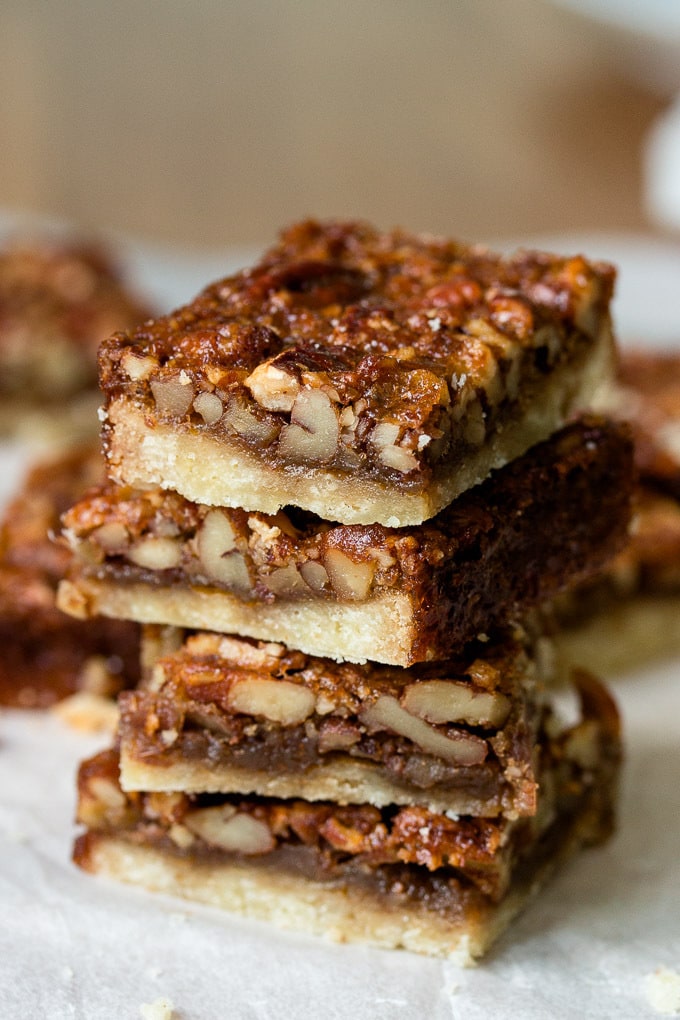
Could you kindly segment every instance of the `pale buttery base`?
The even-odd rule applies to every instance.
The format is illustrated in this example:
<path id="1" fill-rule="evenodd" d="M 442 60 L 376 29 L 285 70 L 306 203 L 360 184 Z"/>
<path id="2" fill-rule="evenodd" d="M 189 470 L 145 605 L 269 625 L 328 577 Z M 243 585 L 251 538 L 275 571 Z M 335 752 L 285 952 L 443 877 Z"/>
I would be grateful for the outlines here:
<path id="1" fill-rule="evenodd" d="M 557 848 L 528 868 L 498 905 L 476 900 L 474 909 L 459 908 L 445 913 L 429 910 L 423 903 L 406 903 L 352 883 L 351 879 L 322 881 L 280 869 L 263 859 L 226 858 L 218 862 L 200 861 L 167 853 L 155 847 L 133 845 L 118 836 L 89 831 L 77 854 L 78 863 L 90 872 L 143 887 L 151 891 L 182 897 L 286 928 L 324 936 L 338 942 L 362 942 L 393 949 L 399 948 L 445 958 L 467 967 L 484 954 L 550 875 L 553 870 L 580 847 L 600 839 L 600 822 L 588 803 L 580 814 L 562 829 Z"/>
<path id="2" fill-rule="evenodd" d="M 404 593 L 395 592 L 360 603 L 338 603 L 319 598 L 271 603 L 246 601 L 233 594 L 212 589 L 189 587 L 162 587 L 141 583 L 120 584 L 112 581 L 81 577 L 60 585 L 58 604 L 63 611 L 80 618 L 100 615 L 146 623 L 167 624 L 222 633 L 234 633 L 263 640 L 280 642 L 310 654 L 359 664 L 371 660 L 393 665 L 406 666 L 411 665 L 415 628 L 410 600 Z"/>
<path id="3" fill-rule="evenodd" d="M 311 801 L 332 801 L 343 805 L 368 803 L 377 807 L 418 804 L 432 811 L 493 818 L 503 811 L 504 817 L 515 818 L 518 814 L 501 801 L 502 789 L 491 800 L 470 793 L 465 786 L 434 791 L 400 783 L 391 777 L 382 764 L 348 758 L 342 759 L 335 757 L 325 763 L 307 767 L 304 771 L 274 773 L 265 769 L 252 769 L 206 762 L 181 760 L 167 764 L 158 765 L 132 757 L 123 739 L 120 760 L 120 784 L 124 791 L 207 793 L 225 793 L 252 794 L 277 798 L 300 798 Z M 512 797 L 506 792 L 506 800 Z"/>
<path id="4" fill-rule="evenodd" d="M 150 421 L 148 413 L 124 396 L 113 400 L 107 410 L 110 431 L 107 457 L 111 476 L 119 482 L 143 488 L 153 486 L 174 490 L 193 502 L 275 514 L 282 506 L 293 505 L 312 511 L 326 520 L 366 524 L 379 522 L 389 527 L 412 526 L 432 517 L 464 491 L 483 481 L 492 469 L 503 466 L 555 432 L 575 410 L 585 409 L 612 369 L 613 345 L 608 324 L 604 324 L 597 339 L 583 356 L 553 372 L 522 415 L 511 419 L 461 462 L 444 467 L 424 492 L 405 492 L 384 482 L 354 474 L 340 476 L 315 465 L 272 467 L 244 447 L 235 445 L 226 433 L 219 438 L 177 425 Z"/>
<path id="5" fill-rule="evenodd" d="M 586 663 L 591 671 L 608 679 L 613 679 L 680 654 L 680 594 L 664 596 L 641 596 L 612 605 L 581 623 L 565 628 L 554 636 L 556 646 L 567 662 L 574 664 Z"/>

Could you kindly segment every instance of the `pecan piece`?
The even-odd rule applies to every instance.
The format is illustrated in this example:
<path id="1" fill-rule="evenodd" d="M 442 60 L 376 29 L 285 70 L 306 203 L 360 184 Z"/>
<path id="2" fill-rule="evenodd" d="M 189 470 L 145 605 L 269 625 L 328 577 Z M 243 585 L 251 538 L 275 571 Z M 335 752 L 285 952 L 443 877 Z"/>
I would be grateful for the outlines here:
<path id="1" fill-rule="evenodd" d="M 415 683 L 408 686 L 401 700 L 402 707 L 412 714 L 435 724 L 463 722 L 473 725 L 500 727 L 506 720 L 510 711 L 510 703 L 508 698 L 500 692 L 480 691 L 463 682 L 440 680 L 430 680 Z"/>
<path id="2" fill-rule="evenodd" d="M 282 429 L 279 442 L 279 451 L 284 458 L 295 463 L 320 463 L 330 460 L 336 452 L 339 440 L 339 425 L 338 418 L 328 395 L 322 389 L 302 390 L 295 400 L 291 412 L 291 423 Z"/>
<path id="3" fill-rule="evenodd" d="M 231 687 L 227 698 L 232 711 L 255 716 L 262 716 L 270 721 L 285 726 L 292 726 L 301 723 L 314 712 L 316 699 L 312 691 L 302 685 L 283 680 L 244 678 L 236 681 Z"/>
<path id="4" fill-rule="evenodd" d="M 381 695 L 375 703 L 362 710 L 359 717 L 363 724 L 375 730 L 387 729 L 407 738 L 428 753 L 462 766 L 478 765 L 485 760 L 487 750 L 486 742 L 475 735 L 460 732 L 454 737 L 446 736 L 421 719 L 411 714 L 399 704 L 397 699 L 389 695 Z"/>
<path id="5" fill-rule="evenodd" d="M 267 853 L 274 848 L 275 842 L 270 829 L 266 823 L 247 814 L 238 812 L 234 805 L 226 804 L 221 806 L 198 809 L 188 813 L 183 820 L 185 827 L 209 845 L 225 851 L 253 855 Z"/>

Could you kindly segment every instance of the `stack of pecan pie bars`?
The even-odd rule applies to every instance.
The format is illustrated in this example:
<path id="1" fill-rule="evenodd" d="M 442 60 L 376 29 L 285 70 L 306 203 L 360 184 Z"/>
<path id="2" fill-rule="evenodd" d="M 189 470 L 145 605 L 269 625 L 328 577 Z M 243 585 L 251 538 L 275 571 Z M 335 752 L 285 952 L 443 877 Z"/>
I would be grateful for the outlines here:
<path id="1" fill-rule="evenodd" d="M 629 514 L 632 448 L 624 428 L 578 414 L 611 369 L 613 348 L 608 307 L 613 284 L 612 267 L 536 253 L 503 258 L 452 242 L 374 230 L 365 224 L 305 222 L 289 229 L 255 267 L 214 284 L 185 308 L 105 341 L 100 351 L 103 441 L 111 482 L 84 497 L 63 519 L 76 564 L 60 591 L 61 608 L 81 617 L 105 615 L 144 623 L 141 686 L 121 694 L 118 744 L 80 767 L 77 863 L 88 870 L 302 929 L 471 961 L 482 954 L 548 872 L 574 849 L 609 832 L 619 751 L 617 713 L 605 690 L 584 670 L 564 680 L 541 621 L 540 604 L 601 568 L 624 542 Z M 552 688 L 558 678 L 575 711 L 567 723 L 554 710 Z"/>

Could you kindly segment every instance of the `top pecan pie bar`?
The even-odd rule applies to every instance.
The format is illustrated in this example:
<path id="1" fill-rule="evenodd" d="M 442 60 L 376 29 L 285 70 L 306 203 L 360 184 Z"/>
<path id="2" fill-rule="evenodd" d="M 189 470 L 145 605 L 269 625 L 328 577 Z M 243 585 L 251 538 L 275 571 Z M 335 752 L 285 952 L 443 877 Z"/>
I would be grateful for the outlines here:
<path id="1" fill-rule="evenodd" d="M 608 369 L 612 347 L 608 307 L 615 275 L 611 266 L 533 252 L 503 258 L 476 247 L 398 232 L 381 233 L 364 224 L 304 222 L 289 229 L 256 266 L 209 286 L 192 303 L 167 316 L 105 341 L 100 352 L 100 381 L 105 397 L 103 437 L 110 469 L 116 480 L 138 486 L 161 485 L 197 502 L 275 513 L 283 505 L 295 505 L 341 523 L 381 523 L 391 527 L 421 523 L 489 473 L 553 432 L 575 408 L 586 403 Z"/>

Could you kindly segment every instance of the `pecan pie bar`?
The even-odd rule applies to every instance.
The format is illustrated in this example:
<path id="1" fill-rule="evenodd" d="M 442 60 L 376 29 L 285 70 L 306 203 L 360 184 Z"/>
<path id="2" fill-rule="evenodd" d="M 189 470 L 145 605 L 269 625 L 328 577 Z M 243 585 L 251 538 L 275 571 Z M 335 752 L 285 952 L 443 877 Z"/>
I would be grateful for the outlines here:
<path id="1" fill-rule="evenodd" d="M 406 669 L 373 664 L 355 665 L 312 657 L 279 645 L 202 632 L 187 636 L 165 631 L 163 641 L 174 640 L 178 647 L 161 655 L 152 667 L 150 680 L 140 689 L 120 695 L 121 782 L 126 789 L 234 792 L 376 805 L 424 803 L 436 810 L 483 816 L 521 816 L 535 813 L 537 784 L 536 739 L 542 720 L 542 691 L 556 668 L 545 638 L 531 642 L 522 634 L 506 634 L 496 640 L 473 643 L 454 660 Z M 147 666 L 153 662 L 154 649 L 145 651 Z"/>
<path id="2" fill-rule="evenodd" d="M 43 240 L 30 242 L 15 240 L 0 250 L 0 430 L 14 434 L 57 417 L 76 424 L 80 409 L 89 411 L 88 430 L 93 433 L 96 427 L 97 387 L 97 352 L 100 341 L 116 329 L 130 328 L 149 316 L 149 311 L 127 288 L 108 254 L 101 248 L 70 241 Z"/>
<path id="3" fill-rule="evenodd" d="M 603 572 L 558 599 L 557 614 L 565 629 L 559 640 L 573 661 L 589 661 L 598 671 L 612 676 L 660 656 L 675 654 L 680 651 L 680 430 L 680 353 L 668 351 L 629 351 L 622 354 L 616 385 L 609 388 L 603 405 L 610 414 L 631 424 L 638 481 L 633 498 L 633 522 L 627 544 Z"/>
<path id="4" fill-rule="evenodd" d="M 639 479 L 635 502 L 635 521 L 628 544 L 613 563 L 608 575 L 612 588 L 620 594 L 680 592 L 680 353 L 657 351 L 627 351 L 621 357 L 616 383 L 606 392 L 605 403 L 614 416 L 629 423 L 633 435 L 635 463 Z"/>
<path id="5" fill-rule="evenodd" d="M 43 707 L 79 689 L 109 695 L 136 679 L 138 672 L 138 627 L 132 623 L 102 618 L 85 623 L 71 618 L 56 608 L 56 590 L 72 559 L 68 549 L 50 540 L 50 534 L 59 528 L 60 515 L 86 488 L 102 480 L 104 467 L 100 453 L 92 447 L 83 447 L 40 464 L 30 472 L 23 487 L 8 507 L 0 527 L 0 640 L 3 646 L 0 661 L 0 703 L 25 707 Z"/>
<path id="6" fill-rule="evenodd" d="M 633 429 L 638 470 L 643 484 L 648 484 L 680 501 L 680 353 L 669 351 L 629 351 L 622 354 L 616 385 L 611 389 L 608 405 L 617 416 L 630 422 Z"/>
<path id="7" fill-rule="evenodd" d="M 77 615 L 102 614 L 278 640 L 309 653 L 362 662 L 368 659 L 404 666 L 430 659 L 442 659 L 500 621 L 517 617 L 566 586 L 600 569 L 625 541 L 631 485 L 631 445 L 625 430 L 591 418 L 568 426 L 457 499 L 429 523 L 393 530 L 380 525 L 334 525 L 307 513 L 290 509 L 273 516 L 194 504 L 173 493 L 108 485 L 89 495 L 62 518 L 76 560 L 69 581 L 62 586 L 59 605 Z"/>
<path id="8" fill-rule="evenodd" d="M 103 436 L 111 473 L 121 484 L 167 487 L 196 502 L 273 514 L 290 504 L 344 524 L 379 522 L 389 527 L 413 525 L 431 517 L 466 490 L 558 429 L 573 410 L 584 406 L 609 370 L 613 346 L 608 309 L 615 273 L 608 265 L 528 251 L 504 259 L 483 249 L 401 232 L 381 233 L 362 223 L 307 222 L 291 227 L 255 267 L 209 286 L 194 302 L 165 317 L 106 340 L 100 349 L 100 384 L 104 392 Z"/>
<path id="9" fill-rule="evenodd" d="M 618 717 L 610 698 L 591 677 L 579 676 L 583 715 L 572 727 L 543 734 L 539 750 L 543 778 L 537 814 L 514 821 L 456 816 L 418 805 L 377 807 L 364 804 L 341 806 L 335 803 L 194 793 L 178 789 L 165 792 L 124 792 L 119 785 L 117 752 L 105 752 L 83 764 L 79 776 L 79 821 L 88 828 L 75 845 L 74 859 L 83 869 L 308 932 L 453 958 L 467 965 L 483 954 L 556 865 L 581 846 L 600 841 L 610 833 L 619 754 Z"/>

